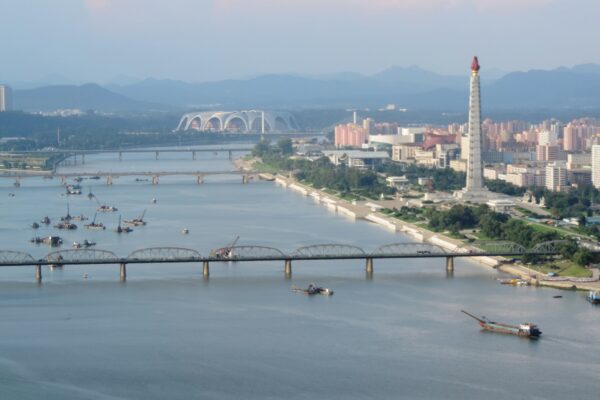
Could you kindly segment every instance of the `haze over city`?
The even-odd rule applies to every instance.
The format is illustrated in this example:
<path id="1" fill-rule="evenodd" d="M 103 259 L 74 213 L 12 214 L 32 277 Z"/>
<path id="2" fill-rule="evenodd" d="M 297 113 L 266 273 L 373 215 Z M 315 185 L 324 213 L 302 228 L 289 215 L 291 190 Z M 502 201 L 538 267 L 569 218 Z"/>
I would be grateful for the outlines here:
<path id="1" fill-rule="evenodd" d="M 551 69 L 556 67 L 592 62 L 600 63 L 599 30 L 595 20 L 600 13 L 600 3 L 586 0 L 373 0 L 285 1 L 250 0 L 73 0 L 50 1 L 36 0 L 16 1 L 0 0 L 3 19 L 2 29 L 3 80 L 13 82 L 119 82 L 150 77 L 165 78 L 197 82 L 246 77 L 269 73 L 288 73 L 316 75 L 349 71 L 371 74 L 394 65 L 415 65 L 444 74 L 463 74 L 466 60 L 478 53 L 488 71 L 510 71 L 536 68 Z"/>

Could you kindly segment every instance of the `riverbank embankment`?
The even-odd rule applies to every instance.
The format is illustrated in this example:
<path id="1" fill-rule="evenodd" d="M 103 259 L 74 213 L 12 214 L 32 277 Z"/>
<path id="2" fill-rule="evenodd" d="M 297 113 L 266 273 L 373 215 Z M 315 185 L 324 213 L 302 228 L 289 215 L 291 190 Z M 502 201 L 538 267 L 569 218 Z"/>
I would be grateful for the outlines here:
<path id="1" fill-rule="evenodd" d="M 431 231 L 417 225 L 391 217 L 381 212 L 380 210 L 387 207 L 376 200 L 351 202 L 299 182 L 292 177 L 267 174 L 278 185 L 312 198 L 315 202 L 324 206 L 329 210 L 337 213 L 353 220 L 362 219 L 376 224 L 392 232 L 404 234 L 416 242 L 427 243 L 437 246 L 449 252 L 468 252 L 480 250 L 474 246 L 440 233 Z M 471 257 L 470 260 L 489 268 L 497 269 L 505 273 L 518 276 L 538 286 L 545 286 L 563 289 L 594 290 L 600 290 L 600 271 L 594 270 L 591 278 L 548 277 L 536 271 L 521 265 L 507 264 L 507 260 L 502 257 Z M 239 159 L 235 164 L 238 169 L 251 170 L 253 162 Z"/>

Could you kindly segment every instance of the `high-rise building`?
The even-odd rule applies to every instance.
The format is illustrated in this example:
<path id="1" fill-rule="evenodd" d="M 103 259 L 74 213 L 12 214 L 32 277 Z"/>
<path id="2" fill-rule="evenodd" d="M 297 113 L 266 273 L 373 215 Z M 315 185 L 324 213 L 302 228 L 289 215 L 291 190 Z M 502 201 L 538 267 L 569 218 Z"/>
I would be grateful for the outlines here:
<path id="1" fill-rule="evenodd" d="M 369 135 L 365 129 L 357 125 L 353 124 L 346 124 L 344 125 L 339 125 L 335 127 L 335 145 L 338 147 L 351 147 L 360 148 L 363 144 L 368 142 Z"/>
<path id="2" fill-rule="evenodd" d="M 12 109 L 12 91 L 10 87 L 6 85 L 0 85 L 0 112 L 7 111 Z"/>
<path id="3" fill-rule="evenodd" d="M 479 202 L 487 202 L 492 194 L 483 186 L 483 166 L 481 157 L 482 153 L 482 130 L 481 113 L 480 90 L 480 78 L 479 73 L 480 67 L 477 57 L 474 57 L 471 66 L 470 90 L 469 113 L 469 143 L 467 161 L 467 178 L 466 187 L 462 190 L 455 193 L 456 197 L 466 201 Z"/>
<path id="4" fill-rule="evenodd" d="M 566 186 L 567 180 L 567 170 L 564 163 L 556 162 L 546 166 L 546 171 L 545 186 L 548 190 L 555 191 L 559 191 L 563 190 Z"/>
<path id="5" fill-rule="evenodd" d="M 600 145 L 596 144 L 592 146 L 592 183 L 596 188 L 600 188 Z"/>

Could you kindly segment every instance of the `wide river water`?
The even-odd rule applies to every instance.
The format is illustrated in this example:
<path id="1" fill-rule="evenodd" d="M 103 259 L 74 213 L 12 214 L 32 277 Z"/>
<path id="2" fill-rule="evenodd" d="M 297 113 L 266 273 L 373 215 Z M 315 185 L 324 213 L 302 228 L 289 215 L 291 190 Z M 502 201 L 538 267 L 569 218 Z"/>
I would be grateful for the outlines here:
<path id="1" fill-rule="evenodd" d="M 366 279 L 363 261 L 294 262 L 292 279 L 285 280 L 282 263 L 212 264 L 210 280 L 203 280 L 201 264 L 128 265 L 128 282 L 119 283 L 118 266 L 73 266 L 51 271 L 45 267 L 43 284 L 35 283 L 34 267 L 0 269 L 0 399 L 315 399 L 596 399 L 600 390 L 600 309 L 587 303 L 582 292 L 502 286 L 496 280 L 496 271 L 458 259 L 453 277 L 446 276 L 444 259 L 375 261 L 373 280 Z M 31 237 L 58 234 L 65 239 L 64 250 L 74 241 L 94 240 L 98 247 L 125 256 L 135 249 L 157 246 L 191 247 L 204 254 L 241 236 L 239 244 L 271 246 L 287 251 L 307 244 L 344 243 L 372 250 L 381 245 L 410 240 L 367 222 L 350 220 L 329 212 L 309 199 L 265 181 L 243 185 L 239 176 L 208 177 L 203 185 L 197 185 L 193 176 L 162 177 L 159 185 L 134 181 L 134 177 L 120 177 L 109 187 L 104 180 L 83 180 L 83 196 L 65 196 L 59 180 L 23 179 L 21 188 L 14 188 L 10 179 L 0 179 L 0 249 L 24 251 L 39 259 L 53 249 L 29 243 Z M 64 168 L 70 171 L 232 170 L 226 154 L 199 153 L 195 161 L 186 153 L 162 153 L 157 162 L 152 154 L 126 154 L 120 163 L 114 153 L 86 157 L 86 164 Z M 34 232 L 29 226 L 47 214 L 53 221 L 67 212 L 67 201 L 72 215 L 93 216 L 98 204 L 85 196 L 90 188 L 101 202 L 120 208 L 118 213 L 97 215 L 108 230 L 60 232 L 45 226 Z M 459 311 L 463 309 L 507 323 L 535 321 L 544 333 L 538 341 L 480 331 L 477 323 Z M 123 236 L 114 233 L 119 214 L 128 219 L 144 212 L 148 225 Z M 308 297 L 290 292 L 291 285 L 305 286 L 312 281 L 335 290 L 334 297 Z M 189 235 L 181 235 L 182 228 L 189 228 Z"/>

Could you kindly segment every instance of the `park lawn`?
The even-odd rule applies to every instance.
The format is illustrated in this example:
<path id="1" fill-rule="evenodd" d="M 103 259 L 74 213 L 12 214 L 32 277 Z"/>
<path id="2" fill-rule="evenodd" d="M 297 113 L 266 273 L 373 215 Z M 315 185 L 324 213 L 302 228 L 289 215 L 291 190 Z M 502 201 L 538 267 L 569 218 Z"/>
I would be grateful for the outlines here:
<path id="1" fill-rule="evenodd" d="M 257 162 L 255 163 L 254 163 L 252 168 L 257 172 L 262 173 L 269 173 L 274 174 L 278 173 L 278 169 L 268 164 Z"/>
<path id="2" fill-rule="evenodd" d="M 528 267 L 545 274 L 552 272 L 556 273 L 558 276 L 567 277 L 575 277 L 577 278 L 582 277 L 584 278 L 593 276 L 592 275 L 591 271 L 582 266 L 580 266 L 569 260 L 556 260 L 556 261 L 540 264 L 532 265 L 528 265 Z M 555 266 L 555 268 L 551 268 L 551 266 Z"/>

